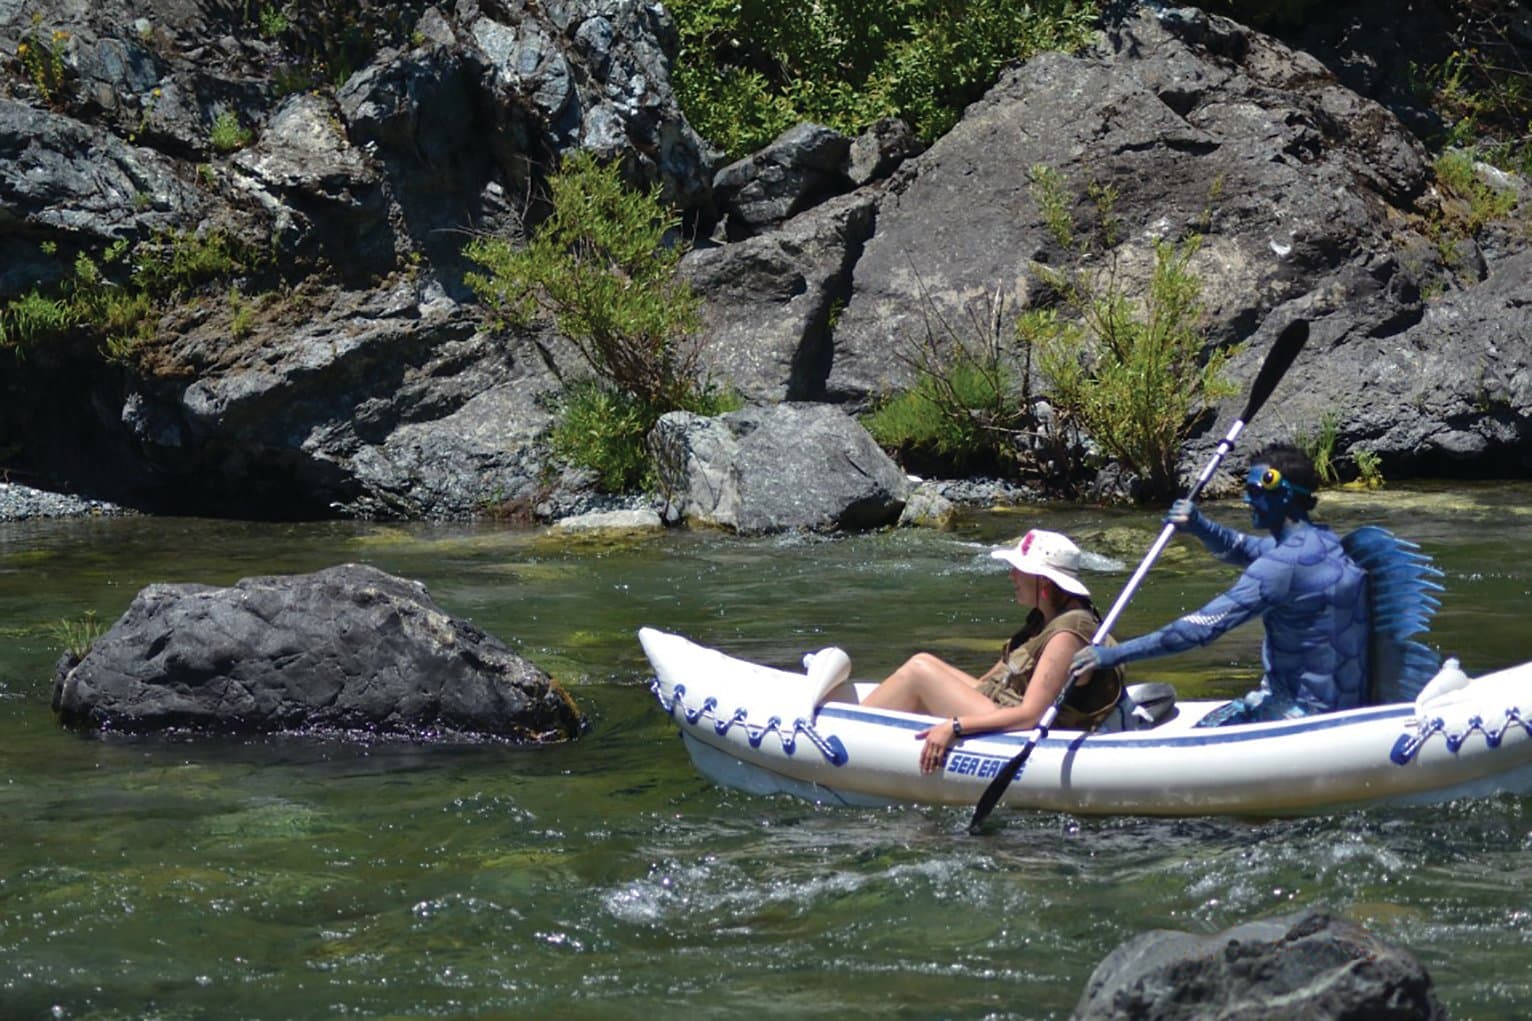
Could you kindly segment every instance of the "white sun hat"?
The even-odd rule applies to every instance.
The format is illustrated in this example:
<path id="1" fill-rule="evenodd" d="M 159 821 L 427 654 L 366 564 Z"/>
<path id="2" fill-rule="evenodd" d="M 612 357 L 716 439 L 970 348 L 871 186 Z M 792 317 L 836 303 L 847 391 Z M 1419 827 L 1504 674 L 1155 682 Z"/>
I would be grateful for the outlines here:
<path id="1" fill-rule="evenodd" d="M 1048 578 L 1064 590 L 1077 595 L 1089 597 L 1089 590 L 1078 578 L 1081 551 L 1073 542 L 1061 533 L 1033 528 L 1014 545 L 993 549 L 990 557 L 1004 561 L 1024 573 Z"/>

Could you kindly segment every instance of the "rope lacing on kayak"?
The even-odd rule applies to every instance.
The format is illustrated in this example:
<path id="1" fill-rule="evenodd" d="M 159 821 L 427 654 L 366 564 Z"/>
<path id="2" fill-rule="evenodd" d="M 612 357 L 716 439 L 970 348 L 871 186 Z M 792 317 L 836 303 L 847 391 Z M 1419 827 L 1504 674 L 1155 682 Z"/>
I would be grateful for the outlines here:
<path id="1" fill-rule="evenodd" d="M 1448 752 L 1456 754 L 1467 740 L 1475 733 L 1482 734 L 1489 749 L 1498 748 L 1506 735 L 1515 726 L 1521 726 L 1528 736 L 1532 738 L 1532 719 L 1523 716 L 1518 706 L 1505 709 L 1504 721 L 1495 729 L 1485 726 L 1482 716 L 1474 715 L 1469 718 L 1465 729 L 1460 732 L 1449 731 L 1442 717 L 1434 717 L 1415 721 L 1417 730 L 1415 736 L 1403 735 L 1396 744 L 1391 754 L 1392 760 L 1401 765 L 1412 760 L 1426 741 L 1436 734 L 1444 734 Z"/>
<path id="2" fill-rule="evenodd" d="M 819 734 L 811 721 L 800 717 L 794 720 L 790 726 L 784 726 L 780 716 L 771 716 L 764 725 L 749 722 L 747 710 L 741 707 L 726 715 L 719 712 L 716 698 L 708 697 L 699 706 L 691 707 L 684 702 L 685 686 L 677 683 L 668 701 L 656 677 L 649 685 L 666 713 L 674 717 L 678 708 L 686 724 L 695 726 L 705 717 L 711 717 L 715 734 L 723 737 L 735 726 L 742 727 L 751 748 L 759 748 L 766 735 L 775 735 L 786 755 L 792 755 L 796 750 L 797 740 L 800 735 L 816 747 L 832 765 L 841 766 L 849 759 L 842 741 L 833 736 L 827 738 Z"/>

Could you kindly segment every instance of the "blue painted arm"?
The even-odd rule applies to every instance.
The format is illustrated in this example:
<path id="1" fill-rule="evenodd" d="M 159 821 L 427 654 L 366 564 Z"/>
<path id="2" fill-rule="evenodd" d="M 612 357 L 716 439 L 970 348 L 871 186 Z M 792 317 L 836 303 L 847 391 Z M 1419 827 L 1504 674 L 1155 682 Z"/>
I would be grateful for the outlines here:
<path id="1" fill-rule="evenodd" d="M 1270 537 L 1260 538 L 1247 535 L 1217 523 L 1194 508 L 1183 530 L 1197 537 L 1215 557 L 1225 562 L 1240 566 L 1249 565 L 1276 545 L 1275 539 Z"/>
<path id="2" fill-rule="evenodd" d="M 1284 598 L 1290 583 L 1291 571 L 1287 565 L 1270 558 L 1255 561 L 1228 591 L 1215 597 L 1199 610 L 1175 620 L 1158 630 L 1110 647 L 1098 647 L 1099 666 L 1108 668 L 1137 660 L 1173 654 L 1205 645 L 1262 612 Z"/>

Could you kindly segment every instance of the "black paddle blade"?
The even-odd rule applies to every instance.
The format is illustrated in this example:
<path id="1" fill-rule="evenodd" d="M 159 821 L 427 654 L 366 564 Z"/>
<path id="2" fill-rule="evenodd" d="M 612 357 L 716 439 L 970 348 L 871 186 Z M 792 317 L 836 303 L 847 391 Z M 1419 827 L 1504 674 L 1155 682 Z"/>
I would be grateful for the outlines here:
<path id="1" fill-rule="evenodd" d="M 1240 417 L 1241 421 L 1248 423 L 1266 401 L 1288 370 L 1308 339 L 1309 329 L 1307 321 L 1299 319 L 1288 325 L 1276 339 L 1254 383 L 1246 406 Z"/>
<path id="2" fill-rule="evenodd" d="M 1003 766 L 985 789 L 977 803 L 969 824 L 968 830 L 971 835 L 978 835 L 985 820 L 990 814 L 1011 783 L 1024 765 L 1038 741 L 1029 739 L 1023 749 Z"/>

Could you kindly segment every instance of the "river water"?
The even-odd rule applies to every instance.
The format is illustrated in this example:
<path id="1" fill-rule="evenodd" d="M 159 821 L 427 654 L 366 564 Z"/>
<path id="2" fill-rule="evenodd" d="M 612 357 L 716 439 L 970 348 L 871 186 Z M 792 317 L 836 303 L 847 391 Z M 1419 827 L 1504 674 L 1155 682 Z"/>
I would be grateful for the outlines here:
<path id="1" fill-rule="evenodd" d="M 0 523 L 0 1019 L 651 1018 L 678 1012 L 705 1018 L 1065 1018 L 1098 960 L 1128 936 L 1155 927 L 1205 932 L 1319 905 L 1361 923 L 1422 959 L 1453 1018 L 1522 1019 L 1532 1012 L 1532 798 L 1508 797 L 1294 820 L 1082 818 L 1042 813 L 1002 813 L 987 836 L 969 838 L 963 809 L 840 809 L 719 790 L 700 779 L 650 693 L 634 630 L 649 623 L 779 666 L 832 642 L 851 653 L 857 676 L 879 676 L 919 645 L 974 666 L 987 665 L 1017 620 L 1006 575 L 984 552 L 1035 525 L 1068 530 L 1091 554 L 1088 578 L 1105 608 L 1159 529 L 1153 512 L 1039 507 L 970 515 L 956 530 L 740 539 L 698 531 L 598 544 L 494 525 L 264 524 L 142 518 Z M 565 683 L 592 722 L 580 741 L 552 748 L 348 744 L 308 739 L 85 739 L 58 729 L 48 709 L 61 620 L 115 620 L 141 585 L 164 580 L 227 584 L 247 575 L 304 571 L 355 560 L 424 582 L 441 606 L 497 634 Z M 1422 543 L 1446 572 L 1448 589 L 1432 641 L 1475 673 L 1525 658 L 1532 583 L 1532 485 L 1512 484 L 1453 490 L 1324 495 L 1321 518 L 1343 529 L 1374 520 Z M 1153 568 L 1117 630 L 1134 635 L 1206 600 L 1233 577 L 1193 545 L 1176 542 Z M 1209 648 L 1152 665 L 1186 697 L 1241 693 L 1257 674 L 1259 627 L 1253 624 Z M 1240 526 L 1241 508 L 1229 503 L 1210 513 Z"/>

